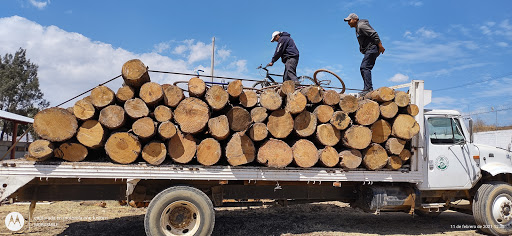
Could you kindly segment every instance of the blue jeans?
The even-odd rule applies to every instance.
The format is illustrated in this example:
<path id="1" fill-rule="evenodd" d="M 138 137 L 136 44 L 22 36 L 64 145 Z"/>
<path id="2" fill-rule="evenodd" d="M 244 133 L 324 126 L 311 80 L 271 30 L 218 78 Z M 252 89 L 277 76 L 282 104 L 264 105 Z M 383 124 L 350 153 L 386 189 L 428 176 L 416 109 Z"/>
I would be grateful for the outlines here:
<path id="1" fill-rule="evenodd" d="M 364 83 L 364 90 L 373 90 L 372 78 L 371 71 L 373 69 L 376 60 L 379 55 L 378 46 L 376 45 L 372 45 L 365 53 L 360 68 L 361 75 L 363 79 Z"/>

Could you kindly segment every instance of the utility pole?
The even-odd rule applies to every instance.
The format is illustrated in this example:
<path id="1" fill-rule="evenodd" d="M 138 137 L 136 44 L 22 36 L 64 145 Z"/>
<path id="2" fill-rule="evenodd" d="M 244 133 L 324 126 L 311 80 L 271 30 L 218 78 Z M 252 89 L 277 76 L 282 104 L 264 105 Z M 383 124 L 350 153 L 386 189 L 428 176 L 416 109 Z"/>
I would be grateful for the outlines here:
<path id="1" fill-rule="evenodd" d="M 211 65 L 211 81 L 213 84 L 214 80 L 214 62 L 215 46 L 215 37 L 213 37 L 212 40 L 212 48 Z"/>

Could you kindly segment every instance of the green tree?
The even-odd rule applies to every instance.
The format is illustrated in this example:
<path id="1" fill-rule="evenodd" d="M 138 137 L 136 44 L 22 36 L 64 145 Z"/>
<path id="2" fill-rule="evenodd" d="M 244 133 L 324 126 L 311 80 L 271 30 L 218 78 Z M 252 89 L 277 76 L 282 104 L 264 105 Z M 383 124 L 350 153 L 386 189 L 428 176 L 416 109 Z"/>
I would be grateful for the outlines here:
<path id="1" fill-rule="evenodd" d="M 8 53 L 4 57 L 0 59 L 0 110 L 2 110 L 21 115 L 30 117 L 34 117 L 37 112 L 49 106 L 49 103 L 43 98 L 43 94 L 39 87 L 39 81 L 37 75 L 38 66 L 26 58 L 26 50 L 21 48 L 13 55 Z M 2 132 L 0 136 L 0 140 L 3 140 L 4 132 L 12 133 L 10 122 L 2 121 Z M 28 127 L 24 126 L 20 126 L 16 135 L 21 135 Z"/>

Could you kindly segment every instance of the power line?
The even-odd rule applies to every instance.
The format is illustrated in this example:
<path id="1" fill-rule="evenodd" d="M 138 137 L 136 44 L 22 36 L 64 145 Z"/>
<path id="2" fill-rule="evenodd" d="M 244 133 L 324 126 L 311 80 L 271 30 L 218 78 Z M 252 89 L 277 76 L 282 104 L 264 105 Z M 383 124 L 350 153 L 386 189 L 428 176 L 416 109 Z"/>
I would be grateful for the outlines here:
<path id="1" fill-rule="evenodd" d="M 495 77 L 487 78 L 489 79 L 479 80 L 475 81 L 460 85 L 449 87 L 439 89 L 435 89 L 432 91 L 440 91 L 452 89 L 456 88 L 465 87 L 471 85 L 487 82 L 491 80 L 499 79 L 507 76 L 512 75 L 512 72 L 508 72 L 508 73 Z"/>
<path id="2" fill-rule="evenodd" d="M 498 112 L 503 111 L 512 110 L 512 107 L 509 107 L 505 108 L 496 109 L 490 108 L 492 109 L 491 111 L 487 111 L 472 113 L 471 112 L 468 114 L 467 114 L 463 116 L 468 116 L 484 114 Z"/>

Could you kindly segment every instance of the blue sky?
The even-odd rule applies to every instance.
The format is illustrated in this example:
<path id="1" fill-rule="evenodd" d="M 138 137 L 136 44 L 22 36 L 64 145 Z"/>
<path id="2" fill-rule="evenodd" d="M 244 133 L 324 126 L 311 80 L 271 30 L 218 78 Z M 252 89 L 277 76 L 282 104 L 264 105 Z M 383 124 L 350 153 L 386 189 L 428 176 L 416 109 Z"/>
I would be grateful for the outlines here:
<path id="1" fill-rule="evenodd" d="M 271 33 L 276 30 L 290 32 L 300 51 L 298 74 L 311 75 L 318 68 L 331 69 L 343 78 L 348 88 L 361 89 L 363 85 L 359 70 L 361 59 L 354 31 L 342 19 L 353 11 L 363 19 L 368 19 L 380 36 L 387 51 L 378 58 L 373 73 L 374 87 L 389 86 L 406 83 L 413 79 L 425 80 L 425 88 L 433 90 L 433 99 L 430 108 L 449 109 L 475 113 L 498 110 L 498 124 L 512 125 L 512 78 L 511 56 L 512 52 L 512 1 L 431 1 L 409 0 L 383 1 L 369 0 L 337 1 L 114 1 L 4 0 L 0 9 L 0 54 L 13 53 L 20 47 L 25 48 L 30 59 L 38 65 L 42 89 L 52 106 L 119 74 L 122 64 L 131 58 L 139 58 L 152 69 L 169 71 L 192 72 L 198 68 L 210 72 L 211 38 L 216 36 L 216 74 L 244 78 L 262 78 L 255 67 L 269 62 L 276 45 L 270 42 Z M 183 79 L 175 76 L 152 75 L 153 80 L 162 83 Z M 489 112 L 474 117 L 496 122 L 496 113 Z M 271 70 L 280 74 L 284 67 L 279 61 Z M 109 86 L 115 90 L 121 82 L 117 81 Z"/>

